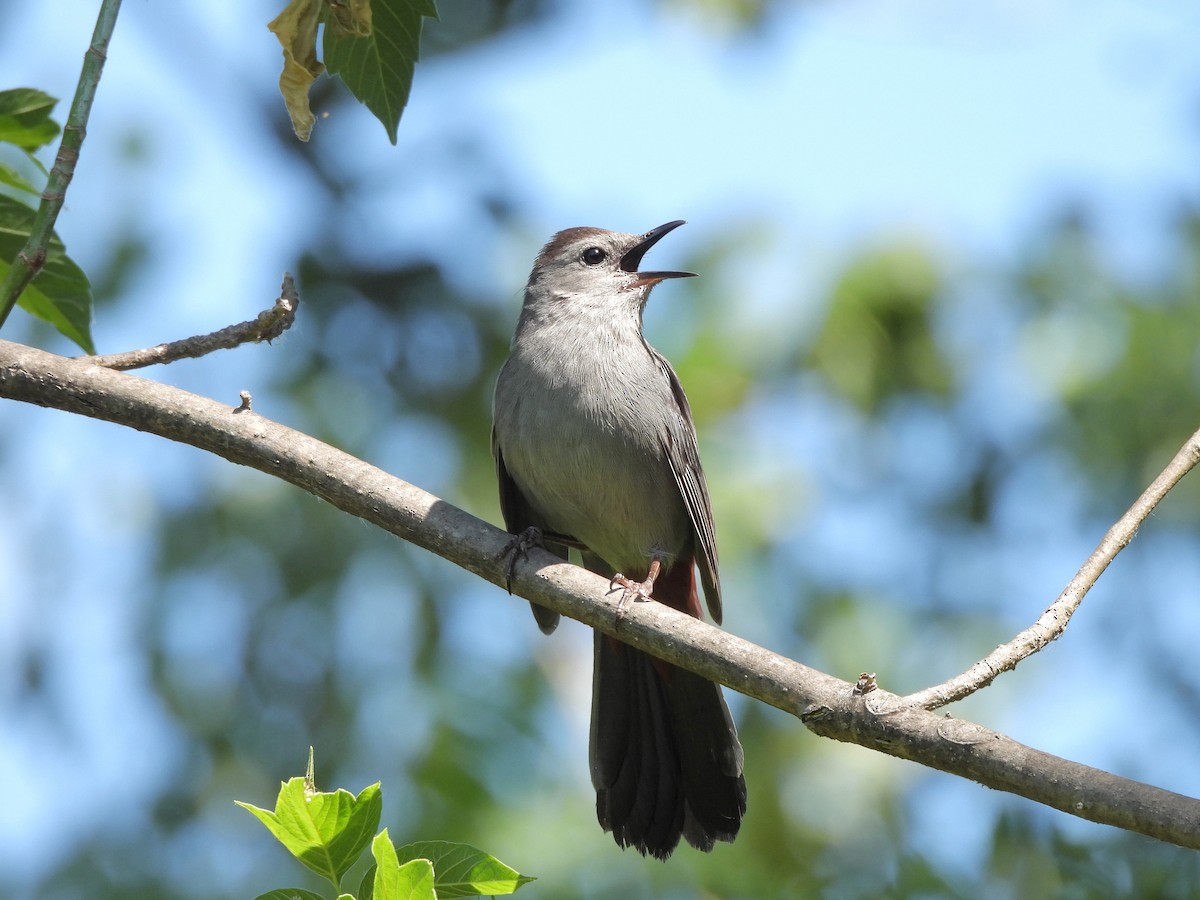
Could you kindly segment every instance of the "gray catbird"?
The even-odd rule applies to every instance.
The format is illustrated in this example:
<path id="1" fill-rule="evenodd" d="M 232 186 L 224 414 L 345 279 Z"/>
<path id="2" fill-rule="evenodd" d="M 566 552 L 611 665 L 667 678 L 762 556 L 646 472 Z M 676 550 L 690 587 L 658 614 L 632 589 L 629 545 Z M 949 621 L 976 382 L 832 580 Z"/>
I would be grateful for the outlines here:
<path id="1" fill-rule="evenodd" d="M 638 236 L 584 227 L 559 232 L 543 247 L 530 275 L 510 355 L 500 373 L 495 391 L 492 445 L 498 473 L 502 511 L 508 530 L 528 541 L 543 535 L 546 547 L 566 559 L 569 546 L 581 549 L 584 565 L 624 587 L 623 601 L 652 598 L 701 618 L 696 581 L 697 566 L 711 617 L 719 624 L 722 618 L 718 562 L 711 508 L 688 401 L 672 367 L 642 336 L 642 313 L 652 287 L 661 281 L 693 273 L 637 270 L 646 251 L 683 221 L 672 221 Z M 589 762 L 600 824 L 621 844 L 666 860 L 683 836 L 695 848 L 709 852 L 716 840 L 733 841 L 746 808 L 742 748 L 719 686 L 596 632 Z M 543 632 L 553 632 L 560 616 L 534 604 L 533 612 Z"/>

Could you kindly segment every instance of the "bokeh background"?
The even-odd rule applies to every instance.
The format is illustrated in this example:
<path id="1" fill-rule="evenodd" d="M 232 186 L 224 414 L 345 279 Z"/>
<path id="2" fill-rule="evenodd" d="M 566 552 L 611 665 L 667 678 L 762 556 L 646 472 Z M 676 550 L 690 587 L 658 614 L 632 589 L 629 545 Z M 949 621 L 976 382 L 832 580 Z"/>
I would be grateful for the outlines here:
<path id="1" fill-rule="evenodd" d="M 430 24 L 397 147 L 336 82 L 318 87 L 313 142 L 294 141 L 275 87 L 281 55 L 265 25 L 282 3 L 125 3 L 59 233 L 97 288 L 96 341 L 102 353 L 144 346 L 246 320 L 274 299 L 282 271 L 296 271 L 304 303 L 297 326 L 279 341 L 151 371 L 147 375 L 231 403 L 248 388 L 260 413 L 319 436 L 496 523 L 499 518 L 488 448 L 490 394 L 534 254 L 554 230 L 581 223 L 637 232 L 677 217 L 691 222 L 654 250 L 656 266 L 690 268 L 704 277 L 658 288 L 645 317 L 648 336 L 675 363 L 693 403 L 716 511 L 730 631 L 850 680 L 866 670 L 902 694 L 953 675 L 1032 621 L 1057 594 L 1106 529 L 1200 422 L 1200 13 L 1190 2 L 785 3 L 750 0 L 450 2 Z M 595 824 L 586 761 L 591 636 L 577 624 L 543 639 L 522 602 L 268 477 L 131 430 L 10 403 L 0 411 L 0 894 L 8 897 L 247 897 L 285 884 L 320 889 L 234 800 L 268 806 L 314 745 L 321 788 L 383 784 L 385 822 L 394 838 L 468 841 L 540 880 L 521 893 L 541 897 L 1189 897 L 1200 883 L 1196 854 L 1086 823 L 918 766 L 814 738 L 787 715 L 733 698 L 746 749 L 751 808 L 739 840 L 707 857 L 684 848 L 666 865 L 621 852 Z M 1200 483 L 1194 476 L 1168 499 L 1089 597 L 1063 639 L 955 710 L 1043 750 L 1192 795 L 1200 794 L 1200 694 L 1192 677 L 1200 631 Z M 37 86 L 69 101 L 94 20 L 95 2 L 0 3 L 0 87 Z M 63 340 L 17 312 L 3 336 L 72 354 Z"/>

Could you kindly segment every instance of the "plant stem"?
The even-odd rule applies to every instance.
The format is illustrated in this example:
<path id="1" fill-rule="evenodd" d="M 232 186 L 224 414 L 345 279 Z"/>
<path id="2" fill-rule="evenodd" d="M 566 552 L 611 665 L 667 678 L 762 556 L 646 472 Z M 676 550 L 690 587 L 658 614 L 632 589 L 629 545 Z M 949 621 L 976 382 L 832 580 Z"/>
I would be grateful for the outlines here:
<path id="1" fill-rule="evenodd" d="M 107 50 L 122 0 L 102 0 L 90 46 L 85 54 L 82 69 L 55 161 L 51 171 L 26 244 L 12 262 L 0 288 L 0 327 L 4 323 L 25 287 L 36 277 L 45 264 L 47 249 L 54 225 L 64 203 L 66 190 L 72 180 L 107 53 Z"/>

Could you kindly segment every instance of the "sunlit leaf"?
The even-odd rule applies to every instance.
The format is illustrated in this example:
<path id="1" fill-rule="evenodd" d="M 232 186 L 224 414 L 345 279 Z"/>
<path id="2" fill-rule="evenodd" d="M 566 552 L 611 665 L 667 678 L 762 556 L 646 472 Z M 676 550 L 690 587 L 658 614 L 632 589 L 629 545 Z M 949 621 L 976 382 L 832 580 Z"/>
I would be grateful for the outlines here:
<path id="1" fill-rule="evenodd" d="M 386 828 L 372 842 L 372 853 L 376 861 L 376 865 L 371 894 L 372 900 L 437 900 L 434 885 L 434 868 L 430 860 L 421 858 L 410 859 L 402 864 L 390 839 Z"/>
<path id="2" fill-rule="evenodd" d="M 427 859 L 431 861 L 434 869 L 437 894 L 441 898 L 510 894 L 523 885 L 537 879 L 520 874 L 494 857 L 472 846 L 444 841 L 425 841 L 404 845 L 396 850 L 399 860 Z"/>
<path id="3" fill-rule="evenodd" d="M 239 801 L 238 805 L 255 815 L 297 859 L 335 885 L 366 848 L 379 823 L 382 807 L 382 799 L 378 783 L 367 787 L 356 797 L 344 790 L 328 793 L 307 791 L 304 777 L 294 777 L 281 787 L 274 813 Z"/>

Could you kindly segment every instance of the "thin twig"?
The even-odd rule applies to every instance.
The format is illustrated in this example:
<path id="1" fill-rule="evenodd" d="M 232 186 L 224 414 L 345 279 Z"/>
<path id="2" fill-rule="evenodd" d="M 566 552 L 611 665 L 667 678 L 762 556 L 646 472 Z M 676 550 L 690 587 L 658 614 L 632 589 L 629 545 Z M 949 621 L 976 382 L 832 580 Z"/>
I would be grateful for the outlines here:
<path id="1" fill-rule="evenodd" d="M 25 288 L 43 268 L 54 226 L 65 200 L 65 195 L 74 173 L 100 78 L 106 58 L 108 47 L 122 0 L 103 0 L 89 48 L 85 55 L 80 76 L 56 157 L 32 225 L 28 240 L 10 267 L 0 287 L 0 327 L 4 323 Z"/>
<path id="2" fill-rule="evenodd" d="M 977 781 L 1085 819 L 1130 830 L 1182 846 L 1200 849 L 1200 801 L 1113 775 L 1030 748 L 985 727 L 916 708 L 881 689 L 855 694 L 855 686 L 773 653 L 660 603 L 635 604 L 617 624 L 617 598 L 607 593 L 607 580 L 536 548 L 516 568 L 511 587 L 516 594 L 593 627 L 673 663 L 799 717 L 814 734 L 853 743 Z M 405 482 L 313 438 L 258 415 L 234 414 L 228 406 L 172 387 L 0 340 L 0 396 L 112 421 L 203 449 L 282 479 L 503 587 L 508 573 L 504 553 L 512 536 Z"/>
<path id="3" fill-rule="evenodd" d="M 1097 547 L 1056 600 L 1045 610 L 1035 623 L 973 665 L 963 673 L 945 682 L 908 695 L 903 699 L 907 704 L 932 710 L 962 699 L 989 684 L 1002 673 L 1007 671 L 1060 636 L 1087 593 L 1112 561 L 1131 541 L 1141 525 L 1176 484 L 1200 462 L 1200 430 L 1188 439 L 1166 467 L 1128 510 L 1107 532 Z"/>
<path id="4" fill-rule="evenodd" d="M 246 343 L 274 340 L 293 324 L 299 303 L 299 298 L 291 273 L 285 273 L 279 297 L 271 308 L 263 311 L 254 319 L 205 335 L 195 336 L 148 348 L 101 356 L 86 356 L 77 358 L 108 369 L 127 370 L 158 364 L 165 364 L 184 358 L 198 358 L 220 349 L 230 349 Z"/>

